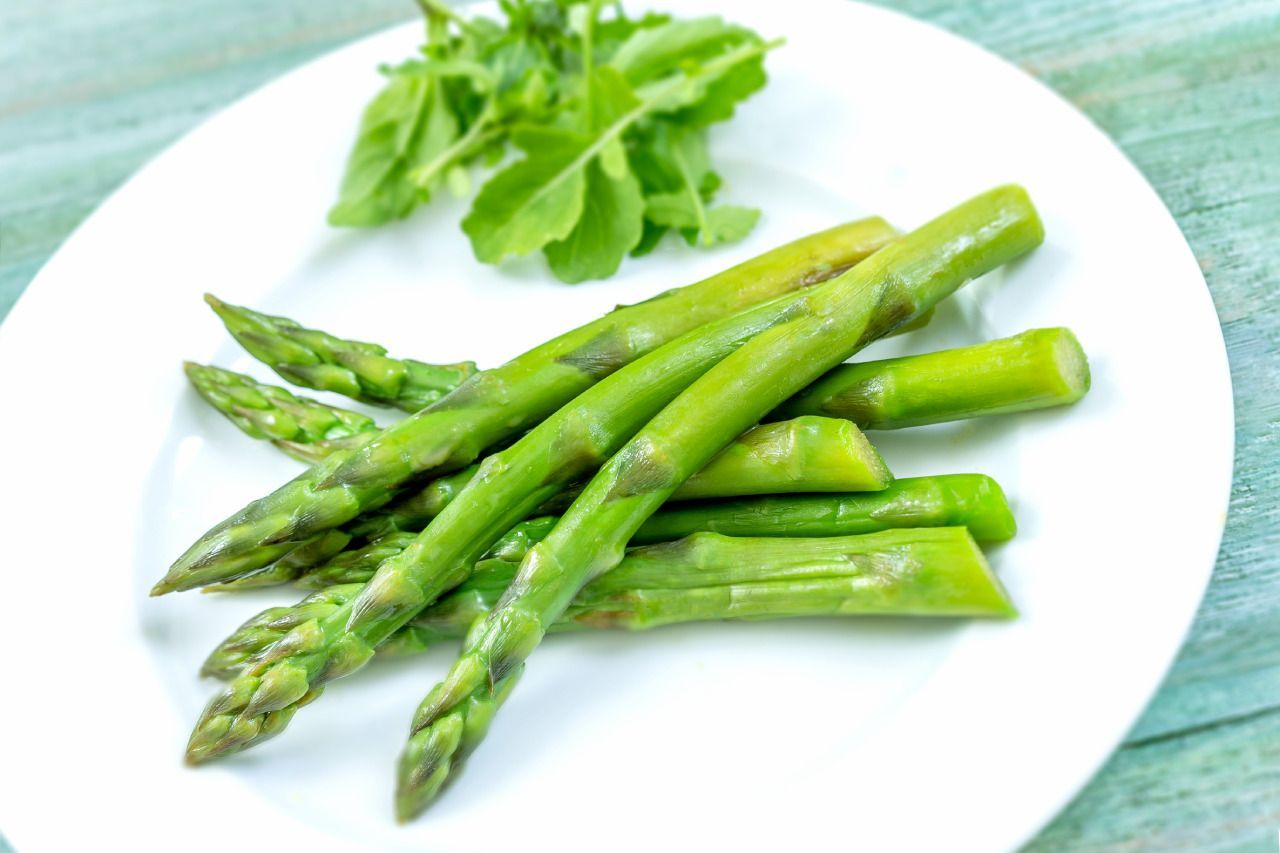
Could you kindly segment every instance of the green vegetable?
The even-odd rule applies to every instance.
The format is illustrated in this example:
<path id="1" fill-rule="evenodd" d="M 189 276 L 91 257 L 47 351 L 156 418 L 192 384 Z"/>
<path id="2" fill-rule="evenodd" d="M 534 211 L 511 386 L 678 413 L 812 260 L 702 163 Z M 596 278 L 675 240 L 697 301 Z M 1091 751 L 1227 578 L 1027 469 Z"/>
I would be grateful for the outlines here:
<path id="1" fill-rule="evenodd" d="M 773 417 L 786 418 L 814 414 L 848 419 L 865 429 L 892 429 L 1065 405 L 1081 400 L 1090 385 L 1088 361 L 1075 336 L 1065 327 L 1028 331 L 1005 339 L 923 355 L 838 366 L 776 410 Z"/>
<path id="2" fill-rule="evenodd" d="M 839 366 L 774 411 L 772 418 L 820 415 L 848 419 L 864 429 L 892 429 L 1065 405 L 1079 401 L 1089 388 L 1088 360 L 1074 335 L 1066 328 L 1031 330 L 1009 338 L 941 352 Z M 204 398 L 250 436 L 269 439 L 295 458 L 310 462 L 369 439 L 379 428 L 366 416 L 295 396 L 285 389 L 260 383 L 247 376 L 187 363 L 187 374 Z"/>
<path id="3" fill-rule="evenodd" d="M 965 526 L 978 541 L 997 542 L 1011 539 L 1017 529 L 1001 487 L 991 478 L 976 473 L 898 479 L 887 489 L 877 492 L 845 494 L 782 495 L 741 500 L 668 504 L 642 524 L 632 538 L 633 543 L 667 541 L 704 530 L 738 536 L 786 535 L 791 536 L 835 536 L 868 533 L 891 528 L 950 526 Z M 785 535 L 764 532 L 774 530 L 786 530 Z"/>
<path id="4" fill-rule="evenodd" d="M 256 358 L 293 383 L 316 390 L 331 391 L 371 404 L 395 406 L 413 413 L 445 396 L 477 371 L 473 362 L 444 365 L 429 364 L 410 359 L 393 359 L 380 345 L 337 338 L 324 332 L 305 328 L 290 319 L 268 315 L 225 303 L 207 293 L 205 299 L 239 343 Z"/>
<path id="5" fill-rule="evenodd" d="M 1011 539 L 1016 531 L 1014 519 L 999 485 L 984 475 L 947 475 L 900 479 L 883 491 L 845 494 L 804 494 L 667 504 L 644 523 L 632 538 L 631 545 L 669 541 L 704 530 L 728 535 L 805 537 L 861 534 L 896 528 L 965 526 L 978 541 L 998 542 Z M 416 537 L 413 531 L 392 531 L 361 548 L 347 550 L 296 575 L 298 584 L 311 589 L 369 580 L 380 564 L 409 546 Z M 490 549 L 489 555 L 510 560 L 520 560 L 531 545 L 545 537 L 558 518 L 546 515 L 517 524 Z"/>
<path id="6" fill-rule="evenodd" d="M 330 223 L 366 227 L 405 217 L 445 183 L 465 192 L 471 164 L 498 162 L 510 145 L 524 156 L 500 169 L 483 185 L 462 225 L 479 260 L 489 263 L 541 249 L 556 277 L 572 283 L 612 275 L 626 255 L 648 252 L 669 228 L 677 228 L 691 244 L 707 246 L 743 238 L 759 218 L 756 209 L 711 204 L 721 182 L 706 158 L 706 126 L 732 117 L 736 105 L 766 84 L 762 55 L 772 47 L 753 32 L 715 17 L 681 20 L 658 14 L 632 20 L 614 3 L 606 16 L 602 0 L 517 0 L 503 4 L 504 23 L 484 18 L 463 19 L 435 0 L 423 3 L 428 35 L 422 57 L 386 70 L 389 82 L 365 110 Z"/>
<path id="7" fill-rule="evenodd" d="M 673 498 L 679 500 L 794 492 L 844 492 L 877 491 L 888 486 L 892 478 L 880 455 L 856 427 L 847 421 L 818 417 L 801 417 L 793 420 L 754 427 L 735 440 L 676 490 Z"/>
<path id="8" fill-rule="evenodd" d="M 443 681 L 428 694 L 415 717 L 410 740 L 400 763 L 396 807 L 402 820 L 424 809 L 483 737 L 490 720 L 522 672 L 525 660 L 587 582 L 617 566 L 636 530 L 682 483 L 741 432 L 794 393 L 887 331 L 926 310 L 965 282 L 1031 250 L 1043 240 L 1042 225 L 1024 190 L 1008 185 L 971 199 L 895 242 L 839 278 L 803 295 L 783 321 L 760 333 L 698 378 L 606 463 L 549 534 L 530 551 L 500 604 L 468 633 L 462 652 Z M 395 559 L 383 565 L 353 606 L 356 615 L 373 605 L 383 612 L 410 598 L 393 585 Z M 462 506 L 462 497 L 445 511 Z"/>
<path id="9" fill-rule="evenodd" d="M 499 367 L 477 373 L 444 398 L 386 430 L 361 447 L 330 455 L 310 470 L 215 526 L 183 554 L 153 589 L 153 595 L 230 580 L 266 566 L 311 538 L 387 503 L 403 488 L 465 467 L 491 447 L 533 426 L 603 377 L 693 328 L 842 272 L 893 238 L 895 232 L 883 220 L 871 219 L 842 225 L 787 244 L 703 281 L 615 311 L 537 347 Z"/>
<path id="10" fill-rule="evenodd" d="M 856 427 L 846 421 L 819 417 L 803 417 L 794 420 L 759 426 L 743 434 L 675 493 L 675 499 L 730 497 L 791 492 L 873 491 L 887 487 L 892 478 L 880 456 Z M 333 571 L 333 560 L 352 559 L 348 554 L 334 552 L 330 544 L 343 537 L 339 550 L 354 538 L 376 539 L 370 553 L 384 553 L 378 546 L 389 533 L 410 530 L 416 532 L 437 516 L 480 468 L 473 465 L 462 472 L 433 482 L 422 492 L 389 508 L 386 513 L 374 513 L 344 531 L 330 531 L 334 538 L 304 545 L 262 570 L 227 583 L 207 587 L 206 591 L 234 591 L 286 583 L 327 567 L 319 565 L 329 559 L 328 570 Z M 546 513 L 565 503 L 557 495 L 538 509 Z"/>
<path id="11" fill-rule="evenodd" d="M 186 757 L 194 764 L 245 748 L 279 733 L 297 708 L 317 697 L 325 682 L 355 671 L 371 658 L 376 647 L 409 619 L 468 576 L 476 560 L 511 527 L 561 491 L 599 466 L 653 415 L 712 366 L 765 330 L 789 326 L 792 318 L 834 283 L 780 297 L 751 310 L 700 326 L 631 363 L 587 389 L 528 432 L 512 446 L 487 457 L 469 484 L 402 553 L 384 562 L 349 609 L 290 633 L 211 701 L 193 730 Z M 380 438 L 365 446 L 376 447 Z"/>
<path id="12" fill-rule="evenodd" d="M 675 499 L 728 497 L 795 492 L 871 491 L 885 488 L 892 479 L 881 457 L 855 426 L 846 421 L 819 417 L 804 417 L 789 421 L 759 426 L 745 433 L 676 492 Z M 344 536 L 338 550 L 354 539 L 382 541 L 390 532 L 419 531 L 449 503 L 480 468 L 474 465 L 459 473 L 433 482 L 423 491 L 383 511 L 370 514 L 343 531 L 330 531 L 332 538 L 304 544 L 262 570 L 222 584 L 207 587 L 205 591 L 233 591 L 287 583 L 304 576 L 326 560 L 342 558 L 329 545 Z M 558 494 L 542 505 L 538 511 L 549 512 L 568 503 Z"/>
<path id="13" fill-rule="evenodd" d="M 889 614 L 1008 617 L 1015 610 L 968 532 L 961 528 L 895 530 L 870 535 L 807 539 L 736 539 L 713 533 L 698 533 L 680 541 L 633 549 L 615 570 L 588 584 L 550 630 L 555 633 L 585 628 L 640 630 L 682 622 L 733 619 L 766 619 L 818 615 Z M 413 655 L 443 640 L 463 637 L 473 622 L 493 608 L 514 576 L 519 564 L 505 559 L 482 560 L 468 580 L 402 628 L 377 650 L 379 657 Z M 211 653 L 202 666 L 202 675 L 226 679 L 234 676 L 251 657 L 307 621 L 324 618 L 346 605 L 360 591 L 360 584 L 345 584 L 318 591 L 292 607 L 271 608 L 246 621 Z"/>
<path id="14" fill-rule="evenodd" d="M 338 450 L 352 448 L 369 439 L 381 429 L 367 416 L 294 395 L 286 389 L 258 382 L 251 377 L 214 367 L 185 362 L 184 369 L 189 380 L 203 398 L 249 436 L 270 441 L 294 458 L 310 463 Z"/>

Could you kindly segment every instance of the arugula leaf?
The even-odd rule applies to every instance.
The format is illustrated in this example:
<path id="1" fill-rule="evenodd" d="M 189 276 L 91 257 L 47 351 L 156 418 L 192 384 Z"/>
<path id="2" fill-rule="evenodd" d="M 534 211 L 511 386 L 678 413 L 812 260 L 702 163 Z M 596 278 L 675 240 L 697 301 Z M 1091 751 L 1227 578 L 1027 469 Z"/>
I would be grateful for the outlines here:
<path id="1" fill-rule="evenodd" d="M 371 226 L 406 217 L 420 200 L 421 190 L 407 179 L 407 173 L 415 162 L 428 158 L 448 147 L 458 133 L 456 120 L 439 92 L 439 77 L 419 70 L 395 73 L 365 111 L 355 145 L 349 157 L 338 200 L 327 216 L 333 225 Z"/>
<path id="2" fill-rule="evenodd" d="M 759 219 L 760 210 L 734 205 L 721 205 L 711 209 L 692 201 L 690 195 L 682 192 L 649 196 L 646 200 L 645 217 L 656 225 L 681 230 L 689 244 L 706 246 L 737 241 L 749 234 Z"/>
<path id="3" fill-rule="evenodd" d="M 582 214 L 586 181 L 584 171 L 592 139 L 581 134 L 557 128 L 529 128 L 517 130 L 512 140 L 528 155 L 499 172 L 484 185 L 462 223 L 463 231 L 470 237 L 475 255 L 482 262 L 497 263 L 509 255 L 521 255 L 541 248 L 549 242 L 563 239 L 571 233 Z"/>
<path id="4" fill-rule="evenodd" d="M 652 250 L 669 230 L 677 230 L 692 244 L 707 245 L 741 238 L 757 222 L 758 210 L 711 204 L 721 181 L 709 164 L 704 127 L 730 117 L 739 102 L 766 84 L 763 55 L 772 47 L 751 31 L 716 17 L 682 20 L 654 12 L 630 19 L 615 0 L 499 0 L 502 18 L 461 17 L 440 0 L 419 0 L 426 17 L 426 42 L 418 57 L 391 71 L 387 85 L 366 109 L 330 221 L 339 225 L 372 225 L 404 217 L 443 185 L 457 196 L 468 192 L 472 165 L 498 168 L 482 186 L 462 224 L 478 259 L 488 263 L 542 249 L 554 274 L 567 282 L 611 275 L 628 253 L 639 256 Z M 513 145 L 524 156 L 503 165 Z"/>
<path id="5" fill-rule="evenodd" d="M 732 118 L 738 104 L 765 86 L 767 82 L 763 55 L 757 55 L 737 64 L 706 85 L 698 101 L 685 107 L 674 114 L 672 120 L 691 127 L 700 128 Z"/>
<path id="6" fill-rule="evenodd" d="M 651 145 L 664 169 L 654 173 L 655 185 L 666 191 L 652 192 L 646 198 L 645 218 L 656 226 L 681 230 L 690 245 L 710 246 L 742 239 L 755 225 L 760 215 L 757 209 L 726 205 L 712 208 L 708 204 L 721 183 L 719 176 L 710 169 L 705 130 L 679 130 L 667 125 L 652 135 Z"/>
<path id="7" fill-rule="evenodd" d="M 666 226 L 661 226 L 654 223 L 649 219 L 645 218 L 643 224 L 642 236 L 638 244 L 630 252 L 631 256 L 637 258 L 645 256 L 655 250 L 669 230 Z"/>
<path id="8" fill-rule="evenodd" d="M 528 156 L 499 172 L 481 190 L 463 224 L 478 260 L 495 263 L 510 254 L 523 254 L 562 240 L 571 245 L 554 250 L 553 270 L 566 270 L 566 275 L 581 276 L 592 270 L 615 271 L 622 257 L 640 240 L 643 206 L 638 183 L 631 174 L 624 151 L 616 143 L 621 133 L 637 118 L 639 103 L 621 76 L 614 70 L 602 67 L 586 94 L 592 108 L 585 111 L 596 131 L 590 134 L 556 128 L 519 128 L 512 139 Z M 585 224 L 572 240 L 568 240 L 584 214 L 588 184 L 594 211 L 613 217 L 625 217 L 625 221 Z M 598 251 L 599 257 L 566 258 L 571 248 L 579 252 Z M 603 160 L 589 183 L 586 171 L 597 159 Z"/>
<path id="9" fill-rule="evenodd" d="M 748 43 L 760 43 L 759 37 L 747 29 L 727 23 L 721 18 L 714 16 L 687 20 L 669 20 L 661 25 L 637 30 L 617 49 L 609 63 L 624 74 L 628 81 L 635 85 L 670 75 L 691 63 L 700 63 L 725 52 L 728 48 Z"/>
<path id="10" fill-rule="evenodd" d="M 623 259 L 641 241 L 645 203 L 638 181 L 628 169 L 619 179 L 608 174 L 598 160 L 587 168 L 587 186 L 581 218 L 566 239 L 548 244 L 544 251 L 553 273 L 566 283 L 576 283 L 589 279 L 609 277 L 616 272 Z"/>

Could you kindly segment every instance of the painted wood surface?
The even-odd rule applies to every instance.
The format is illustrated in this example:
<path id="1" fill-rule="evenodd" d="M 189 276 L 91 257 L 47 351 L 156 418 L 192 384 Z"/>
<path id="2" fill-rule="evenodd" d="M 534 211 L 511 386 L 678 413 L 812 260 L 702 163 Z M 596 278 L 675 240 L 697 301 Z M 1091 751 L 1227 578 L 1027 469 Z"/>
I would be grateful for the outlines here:
<path id="1" fill-rule="evenodd" d="M 1227 530 L 1214 578 L 1190 636 L 1162 689 L 1117 753 L 1084 791 L 1031 846 L 1035 850 L 1276 849 L 1280 820 L 1280 475 L 1280 25 L 1280 0 L 900 0 L 889 5 L 957 32 L 1015 62 L 1062 93 L 1109 133 L 1149 178 L 1180 224 L 1202 265 L 1223 324 L 1235 383 L 1237 430 L 1236 476 Z M 191 0 L 179 4 L 152 0 L 5 0 L 0 11 L 0 317 L 48 257 L 92 208 L 152 155 L 227 102 L 309 58 L 414 14 L 409 0 Z M 1194 387 L 1170 403 L 1167 430 L 1196 417 Z M 1177 535 L 1176 503 L 1166 531 L 1135 531 L 1135 535 Z M 1157 310 L 1133 323 L 1160 322 Z M 1169 497 L 1144 495 L 1134 483 L 1134 500 Z M 127 282 L 103 281 L 103 287 L 127 287 Z"/>

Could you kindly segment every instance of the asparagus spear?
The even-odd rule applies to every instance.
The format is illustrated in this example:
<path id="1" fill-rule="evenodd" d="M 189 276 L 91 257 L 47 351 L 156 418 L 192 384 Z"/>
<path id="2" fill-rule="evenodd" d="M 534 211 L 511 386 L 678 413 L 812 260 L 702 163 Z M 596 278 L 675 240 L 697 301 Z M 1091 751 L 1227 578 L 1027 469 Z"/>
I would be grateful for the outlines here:
<path id="1" fill-rule="evenodd" d="M 1017 527 L 999 484 L 984 475 L 962 474 L 900 479 L 884 490 L 866 493 L 785 495 L 729 501 L 702 501 L 691 503 L 668 503 L 639 527 L 630 544 L 670 541 L 702 531 L 749 537 L 805 537 L 862 534 L 897 528 L 965 526 L 978 541 L 1001 542 L 1012 538 Z M 298 585 L 312 589 L 368 581 L 381 562 L 399 553 L 416 538 L 413 532 L 394 531 L 361 548 L 345 551 L 299 575 Z M 518 561 L 532 544 L 544 538 L 558 518 L 546 515 L 518 524 L 490 549 L 491 556 Z"/>
<path id="2" fill-rule="evenodd" d="M 742 435 L 680 489 L 674 499 L 743 496 L 792 492 L 870 491 L 885 488 L 892 479 L 881 457 L 856 427 L 847 421 L 816 417 L 805 417 L 756 427 Z M 384 540 L 392 532 L 423 529 L 474 475 L 474 467 L 436 481 L 409 500 L 394 506 L 388 514 L 366 517 L 351 530 L 329 532 L 315 541 L 306 542 L 266 568 L 232 581 L 207 587 L 206 591 L 233 591 L 287 583 L 303 576 L 340 551 L 352 538 L 373 539 L 381 546 L 366 553 L 386 553 Z M 565 505 L 557 495 L 538 509 L 546 513 Z M 347 556 L 362 565 L 367 557 Z"/>
<path id="3" fill-rule="evenodd" d="M 954 528 L 897 530 L 858 536 L 778 540 L 727 537 L 716 533 L 699 533 L 675 542 L 632 549 L 617 568 L 586 585 L 550 631 L 560 632 L 583 628 L 640 630 L 681 622 L 732 619 L 769 619 L 807 615 L 880 613 L 931 616 L 1012 616 L 1014 609 L 967 530 Z M 445 639 L 462 638 L 475 620 L 493 608 L 514 576 L 519 564 L 501 558 L 481 561 L 469 579 L 394 634 L 377 652 L 382 657 L 417 653 Z M 314 593 L 292 608 L 272 608 L 247 621 L 207 658 L 201 674 L 221 678 L 233 677 L 249 657 L 301 623 L 329 615 L 359 593 L 360 584 L 344 584 Z"/>
<path id="4" fill-rule="evenodd" d="M 775 410 L 770 419 L 817 415 L 848 419 L 863 429 L 892 429 L 1065 405 L 1078 401 L 1089 389 L 1089 374 L 1086 356 L 1070 329 L 1035 329 L 1010 337 L 973 346 L 919 355 L 839 366 Z M 243 375 L 187 363 L 187 371 L 204 398 L 252 437 L 270 439 L 294 457 L 310 463 L 366 439 L 379 428 L 365 416 L 303 398 Z"/>
<path id="5" fill-rule="evenodd" d="M 1075 336 L 1066 328 L 1035 329 L 1007 338 L 972 346 L 915 356 L 841 365 L 775 410 L 772 417 L 787 418 L 810 414 L 847 418 L 865 429 L 892 429 L 1076 403 L 1089 389 L 1090 378 L 1087 360 Z"/>
<path id="6" fill-rule="evenodd" d="M 396 810 L 402 820 L 423 810 L 485 734 L 490 720 L 522 671 L 525 660 L 587 582 L 618 565 L 628 541 L 643 523 L 683 482 L 743 430 L 814 379 L 884 333 L 923 312 L 970 279 L 1023 254 L 1041 242 L 1043 234 L 1037 214 L 1022 188 L 1007 185 L 972 199 L 886 247 L 839 278 L 807 294 L 783 322 L 757 336 L 702 375 L 607 462 L 549 534 L 529 552 L 499 605 L 470 631 L 458 660 L 420 705 L 399 769 Z M 379 593 L 387 589 L 393 559 L 384 566 L 355 601 L 355 613 L 378 604 Z"/>
<path id="7" fill-rule="evenodd" d="M 802 417 L 791 420 L 756 426 L 744 433 L 678 490 L 673 500 L 749 496 L 793 492 L 874 491 L 887 487 L 892 477 L 878 452 L 858 429 L 844 420 L 819 417 Z M 393 504 L 382 519 L 376 514 L 360 522 L 356 529 L 366 535 L 381 536 L 396 530 L 421 530 L 475 473 L 475 465 L 452 476 L 447 500 L 434 482 L 421 497 L 416 495 Z M 576 492 L 573 488 L 548 500 L 540 509 L 549 513 L 565 506 Z"/>
<path id="8" fill-rule="evenodd" d="M 370 396 L 356 376 L 345 366 L 331 364 L 335 350 L 343 347 L 367 349 L 383 355 L 368 356 L 358 349 L 359 355 L 344 355 L 347 361 L 363 363 L 385 357 L 386 350 L 381 345 L 340 340 L 322 331 L 304 330 L 295 322 L 286 318 L 266 315 L 238 306 L 231 306 L 207 294 L 206 299 L 226 321 L 232 332 L 248 351 L 287 379 L 305 387 L 338 393 L 374 405 L 398 405 L 392 400 Z M 422 405 L 414 405 L 415 399 L 398 406 L 412 412 L 441 397 L 467 377 L 453 375 L 463 367 L 469 376 L 474 370 L 474 363 L 467 362 L 463 365 L 426 365 L 437 385 L 430 390 L 410 391 L 421 398 Z M 291 334 L 298 335 L 300 329 L 304 335 L 304 341 L 314 338 L 327 343 L 312 353 L 287 337 Z M 898 334 L 923 328 L 933 318 L 931 310 L 890 334 Z M 385 370 L 366 370 L 370 376 L 363 384 L 378 383 L 386 387 Z M 275 438 L 256 431 L 242 426 L 245 432 L 255 438 Z M 279 360 L 292 356 L 304 364 L 292 366 Z M 207 398 L 215 407 L 227 414 L 217 400 Z M 304 398 L 305 402 L 324 409 L 325 405 Z M 248 377 L 236 374 L 237 378 L 260 385 Z M 313 365 L 312 358 L 321 358 L 322 363 Z M 404 362 L 421 367 L 421 362 Z M 314 462 L 314 457 L 302 461 Z"/>
<path id="9" fill-rule="evenodd" d="M 385 348 L 377 344 L 341 339 L 324 332 L 306 328 L 287 318 L 273 316 L 223 302 L 209 293 L 204 298 L 244 348 L 287 380 L 304 387 L 338 393 L 370 404 L 392 406 L 411 412 L 424 408 L 447 394 L 476 372 L 474 362 L 441 365 L 389 357 Z"/>
<path id="10" fill-rule="evenodd" d="M 879 454 L 857 427 L 847 421 L 822 417 L 804 416 L 792 420 L 756 426 L 740 436 L 679 487 L 672 498 L 678 500 L 798 492 L 847 492 L 876 491 L 887 487 L 891 478 Z"/>
<path id="11" fill-rule="evenodd" d="M 360 448 L 332 455 L 306 473 L 222 521 L 188 549 L 152 591 L 156 594 L 227 580 L 265 566 L 307 538 L 350 521 L 362 512 L 381 506 L 407 485 L 464 468 L 490 447 L 533 426 L 606 375 L 698 326 L 833 276 L 850 267 L 896 236 L 883 220 L 867 218 L 797 240 L 701 282 L 614 312 L 545 343 L 500 367 L 475 374 L 446 397 L 383 432 Z"/>
<path id="12" fill-rule="evenodd" d="M 966 526 L 977 541 L 995 542 L 1011 540 L 1017 528 L 1000 485 L 985 475 L 959 474 L 899 479 L 883 491 L 860 494 L 787 495 L 729 501 L 668 504 L 645 521 L 631 538 L 633 543 L 668 541 L 702 530 L 740 536 L 833 536 L 868 533 L 891 528 L 948 526 Z M 775 530 L 785 530 L 784 535 L 765 532 Z"/>
<path id="13" fill-rule="evenodd" d="M 379 644 L 408 620 L 468 576 L 474 563 L 504 532 L 614 453 L 635 431 L 713 365 L 766 329 L 789 327 L 797 314 L 805 315 L 814 291 L 824 292 L 832 283 L 783 296 L 740 314 L 702 325 L 607 376 L 545 419 L 510 447 L 488 457 L 467 486 L 400 555 L 385 561 L 355 602 L 321 621 L 300 626 L 263 654 L 210 702 L 194 728 L 186 753 L 192 764 L 247 747 L 279 733 L 298 708 L 317 697 L 324 683 L 363 667 Z M 912 312 L 885 322 L 890 327 Z M 380 437 L 365 447 L 377 447 Z"/>
<path id="14" fill-rule="evenodd" d="M 754 495 L 774 492 L 857 491 L 882 488 L 888 478 L 883 462 L 858 429 L 832 418 L 802 416 L 790 421 L 758 426 L 744 434 L 704 469 L 683 485 L 675 499 Z M 365 441 L 379 428 L 368 417 L 290 394 L 287 390 L 258 382 L 247 375 L 186 362 L 186 372 L 203 397 L 251 437 L 268 438 L 297 459 L 314 462 L 345 445 L 329 438 Z M 396 513 L 402 529 L 419 518 L 423 523 L 438 514 L 443 494 L 454 495 L 474 474 L 477 466 L 470 466 L 457 474 L 431 483 L 424 492 L 398 504 Z M 742 483 L 764 484 L 753 488 Z"/>
<path id="15" fill-rule="evenodd" d="M 372 419 L 364 415 L 294 395 L 286 389 L 259 382 L 249 376 L 214 367 L 184 362 L 185 373 L 199 394 L 216 409 L 249 436 L 270 441 L 294 458 L 309 464 L 335 451 L 355 447 L 371 438 L 380 429 Z"/>

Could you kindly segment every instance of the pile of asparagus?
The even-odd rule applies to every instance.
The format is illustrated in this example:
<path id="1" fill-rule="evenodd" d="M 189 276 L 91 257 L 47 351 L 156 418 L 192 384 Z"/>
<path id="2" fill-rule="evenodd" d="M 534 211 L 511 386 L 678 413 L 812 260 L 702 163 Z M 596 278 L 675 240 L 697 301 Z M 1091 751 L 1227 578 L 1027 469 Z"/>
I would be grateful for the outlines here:
<path id="1" fill-rule="evenodd" d="M 1043 238 L 1038 215 L 1022 188 L 1007 185 L 975 197 L 904 236 L 876 218 L 849 223 L 795 241 L 703 281 L 624 307 L 489 370 L 393 358 L 380 346 L 347 340 L 210 298 L 211 306 L 247 351 L 293 383 L 412 413 L 390 426 L 218 368 L 187 364 L 187 375 L 204 398 L 248 435 L 270 441 L 312 467 L 212 528 L 174 563 L 152 594 L 292 584 L 313 591 L 294 606 L 272 607 L 243 623 L 210 654 L 201 672 L 226 681 L 196 723 L 186 753 L 193 765 L 244 749 L 278 734 L 330 681 L 358 670 L 373 658 L 414 653 L 446 640 L 463 642 L 457 661 L 418 707 L 399 766 L 396 811 L 402 821 L 421 813 L 475 749 L 545 633 L 607 628 L 642 629 L 679 622 L 843 614 L 1010 617 L 1015 610 L 977 545 L 1010 539 L 1016 525 L 999 485 L 985 475 L 953 474 L 896 480 L 862 430 L 885 430 L 1073 403 L 1088 390 L 1088 363 L 1071 331 L 1052 327 L 955 350 L 878 361 L 842 363 L 875 339 L 926 322 L 933 306 L 967 281 L 1031 251 Z"/>

